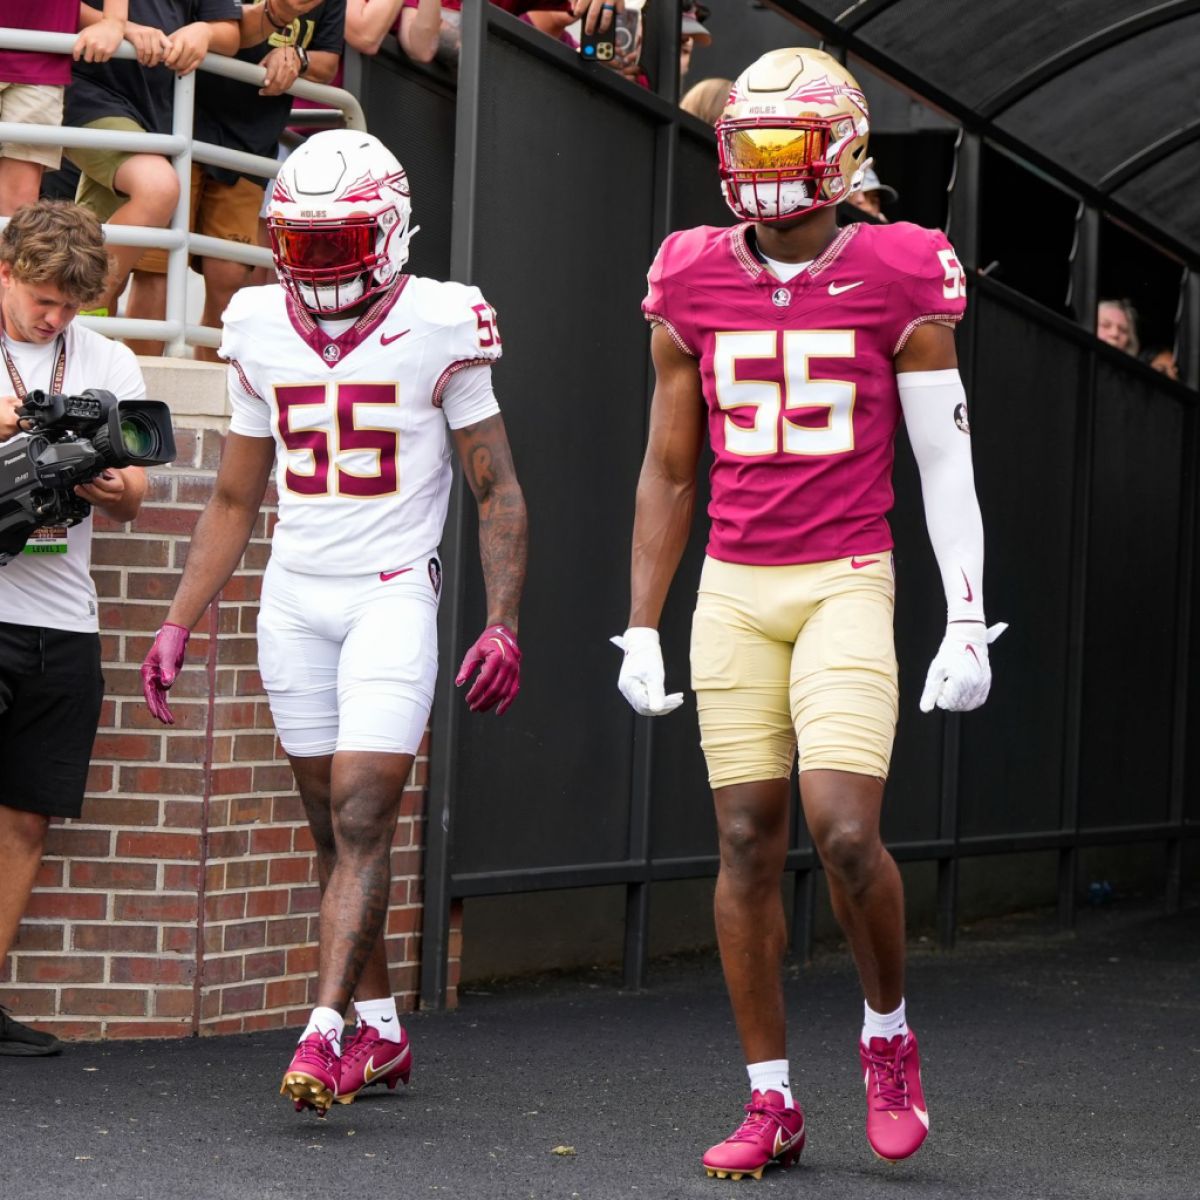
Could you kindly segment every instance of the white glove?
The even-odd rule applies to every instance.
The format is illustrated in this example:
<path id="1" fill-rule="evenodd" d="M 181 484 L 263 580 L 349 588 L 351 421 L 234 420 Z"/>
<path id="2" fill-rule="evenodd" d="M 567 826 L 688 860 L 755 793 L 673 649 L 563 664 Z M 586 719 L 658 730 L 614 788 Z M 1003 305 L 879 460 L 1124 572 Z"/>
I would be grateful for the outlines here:
<path id="1" fill-rule="evenodd" d="M 624 634 L 610 639 L 625 655 L 618 681 L 619 690 L 638 714 L 645 716 L 661 716 L 671 712 L 683 703 L 683 693 L 665 694 L 665 673 L 658 630 L 646 627 L 630 627 Z"/>
<path id="2" fill-rule="evenodd" d="M 983 622 L 956 622 L 947 626 L 945 637 L 929 669 L 924 690 L 920 700 L 921 712 L 931 712 L 935 706 L 951 712 L 966 712 L 980 707 L 988 697 L 991 681 L 987 645 L 995 641 L 1007 628 L 1007 623 L 999 623 L 985 628 Z"/>

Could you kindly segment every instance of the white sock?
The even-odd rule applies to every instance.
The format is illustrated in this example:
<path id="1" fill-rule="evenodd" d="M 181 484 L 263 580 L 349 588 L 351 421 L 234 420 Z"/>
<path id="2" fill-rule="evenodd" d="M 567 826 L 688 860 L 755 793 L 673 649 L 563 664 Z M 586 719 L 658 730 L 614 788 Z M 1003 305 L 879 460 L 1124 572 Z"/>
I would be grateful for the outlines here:
<path id="1" fill-rule="evenodd" d="M 353 1003 L 358 1023 L 367 1023 L 379 1033 L 382 1038 L 398 1043 L 401 1039 L 401 1032 L 396 1003 L 394 996 Z"/>
<path id="2" fill-rule="evenodd" d="M 908 1031 L 905 1013 L 905 1001 L 902 999 L 897 1009 L 890 1013 L 882 1014 L 875 1012 L 864 1000 L 864 1023 L 860 1040 L 868 1046 L 871 1039 L 876 1037 L 889 1040 L 898 1035 L 904 1036 Z"/>
<path id="3" fill-rule="evenodd" d="M 317 1007 L 312 1010 L 308 1024 L 301 1036 L 302 1041 L 316 1031 L 325 1037 L 332 1031 L 334 1035 L 333 1042 L 334 1054 L 341 1055 L 341 1041 L 345 1023 L 343 1016 L 331 1008 L 323 1007 Z"/>
<path id="4" fill-rule="evenodd" d="M 787 1059 L 782 1059 L 746 1064 L 752 1090 L 765 1094 L 769 1091 L 774 1091 L 782 1095 L 785 1107 L 791 1108 L 795 1107 L 789 1083 L 789 1064 Z"/>

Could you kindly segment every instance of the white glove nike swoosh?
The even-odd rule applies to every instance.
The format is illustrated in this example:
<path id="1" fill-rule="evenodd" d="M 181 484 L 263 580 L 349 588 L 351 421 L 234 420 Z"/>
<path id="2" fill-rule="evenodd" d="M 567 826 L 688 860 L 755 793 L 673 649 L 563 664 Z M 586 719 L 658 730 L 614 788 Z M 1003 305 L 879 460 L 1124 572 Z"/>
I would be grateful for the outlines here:
<path id="1" fill-rule="evenodd" d="M 646 627 L 631 627 L 622 635 L 614 636 L 609 640 L 625 653 L 618 681 L 619 690 L 636 712 L 644 716 L 660 716 L 672 712 L 682 704 L 684 698 L 682 693 L 665 694 L 665 670 L 662 657 L 658 630 Z"/>
<path id="2" fill-rule="evenodd" d="M 928 671 L 924 690 L 920 700 L 921 712 L 931 712 L 935 706 L 951 712 L 964 712 L 979 708 L 986 700 L 990 691 L 991 675 L 987 646 L 998 638 L 1009 626 L 1002 622 L 986 628 L 982 622 L 956 622 L 947 626 L 946 633 Z"/>

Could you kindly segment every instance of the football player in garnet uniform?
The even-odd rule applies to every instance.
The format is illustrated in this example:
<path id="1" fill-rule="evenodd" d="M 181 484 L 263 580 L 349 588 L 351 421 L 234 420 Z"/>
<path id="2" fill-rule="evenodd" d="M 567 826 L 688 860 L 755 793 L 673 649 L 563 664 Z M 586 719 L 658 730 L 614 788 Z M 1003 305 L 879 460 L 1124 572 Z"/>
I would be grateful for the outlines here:
<path id="1" fill-rule="evenodd" d="M 908 224 L 836 226 L 835 207 L 867 164 L 868 112 L 859 85 L 831 56 L 804 48 L 766 54 L 739 76 L 717 128 L 723 195 L 743 224 L 683 230 L 666 238 L 651 268 L 645 308 L 657 378 L 633 532 L 630 628 L 615 642 L 626 652 L 618 686 L 639 714 L 658 716 L 680 705 L 681 694 L 666 695 L 657 624 L 692 523 L 697 462 L 706 428 L 712 447 L 710 534 L 692 631 L 691 668 L 721 844 L 714 915 L 723 967 L 750 1079 L 749 1115 L 734 1133 L 702 1156 L 709 1176 L 759 1176 L 767 1162 L 794 1163 L 804 1144 L 804 1118 L 790 1091 L 780 967 L 786 939 L 780 885 L 788 841 L 788 781 L 798 746 L 803 813 L 829 882 L 833 909 L 851 946 L 866 1000 L 859 1050 L 867 1100 L 867 1138 L 878 1156 L 894 1161 L 915 1153 L 929 1130 L 916 1039 L 904 1016 L 904 901 L 897 866 L 879 839 L 880 812 L 897 714 L 890 511 L 894 436 L 903 414 L 920 470 L 928 526 L 949 608 L 946 634 L 929 670 L 920 708 L 965 711 L 982 705 L 989 691 L 988 641 L 982 593 L 983 539 L 952 328 L 964 311 L 965 275 L 943 234 Z"/>
<path id="2" fill-rule="evenodd" d="M 257 519 L 268 481 L 273 472 L 280 500 L 257 626 L 260 670 L 280 740 L 290 759 L 316 845 L 322 890 L 317 1001 L 280 1091 L 323 1116 L 334 1100 L 347 1103 L 368 1083 L 407 1081 L 412 1057 L 390 987 L 384 937 L 390 886 L 390 850 L 403 790 L 430 712 L 437 666 L 436 616 L 442 578 L 437 551 L 447 510 L 453 445 L 478 503 L 480 548 L 488 605 L 487 626 L 459 668 L 460 685 L 479 669 L 466 698 L 470 709 L 505 711 L 519 690 L 517 617 L 525 570 L 526 512 L 492 386 L 490 365 L 502 352 L 494 312 L 476 288 L 405 275 L 412 212 L 406 174 L 391 153 L 370 134 L 341 130 L 315 134 L 283 164 L 267 217 L 281 285 L 242 289 L 225 310 L 222 348 L 233 415 L 213 495 L 198 521 L 176 596 L 142 668 L 145 697 L 156 718 L 171 724 L 166 694 L 182 666 L 188 635 L 238 565 Z M 353 996 L 357 1017 L 353 1037 L 344 1036 L 343 1016 Z"/>

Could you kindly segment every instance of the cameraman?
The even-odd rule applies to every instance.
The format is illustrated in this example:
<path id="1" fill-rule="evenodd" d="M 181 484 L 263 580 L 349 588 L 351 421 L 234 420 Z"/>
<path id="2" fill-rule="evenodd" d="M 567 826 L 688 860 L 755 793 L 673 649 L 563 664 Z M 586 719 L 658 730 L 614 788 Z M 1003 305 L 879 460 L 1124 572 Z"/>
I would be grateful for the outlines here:
<path id="1" fill-rule="evenodd" d="M 50 817 L 79 817 L 103 693 L 96 591 L 90 575 L 91 516 L 76 526 L 35 530 L 24 551 L 0 569 L 0 758 L 4 773 L 0 788 L 0 965 L 13 942 L 39 867 Z M 135 357 L 128 348 L 72 322 L 78 311 L 102 293 L 109 264 L 97 218 L 81 206 L 60 201 L 41 201 L 20 207 L 0 235 L 0 448 L 21 431 L 17 409 L 30 391 L 76 394 L 87 388 L 107 389 L 121 399 L 143 399 L 146 388 Z M 130 521 L 137 513 L 147 484 L 143 469 L 108 470 L 75 492 L 117 522 Z M 52 1035 L 26 1027 L 0 1008 L 0 1055 L 45 1055 L 59 1052 L 63 1045 Z"/>

